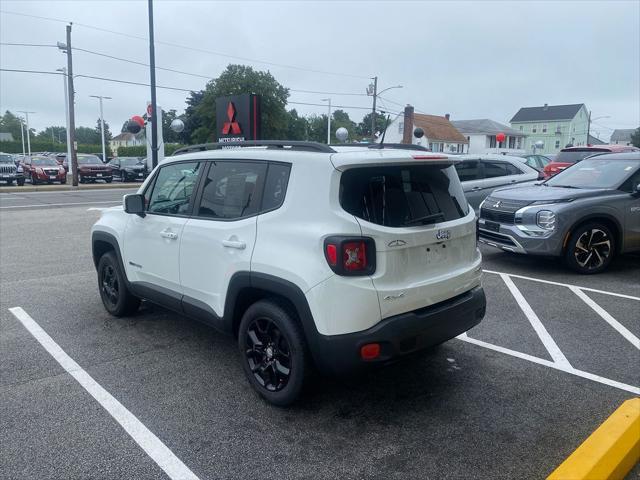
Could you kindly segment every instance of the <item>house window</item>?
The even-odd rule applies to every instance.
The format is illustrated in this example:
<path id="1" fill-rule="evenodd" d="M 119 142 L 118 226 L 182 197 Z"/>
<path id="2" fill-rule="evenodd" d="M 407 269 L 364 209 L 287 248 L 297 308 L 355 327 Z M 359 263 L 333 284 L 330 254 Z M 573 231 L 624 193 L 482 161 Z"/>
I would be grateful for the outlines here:
<path id="1" fill-rule="evenodd" d="M 547 132 L 547 124 L 543 124 L 542 128 L 542 132 L 545 133 Z"/>
<path id="2" fill-rule="evenodd" d="M 557 140 L 555 142 L 555 147 L 557 150 L 560 146 L 560 142 L 561 141 Z"/>
<path id="3" fill-rule="evenodd" d="M 398 125 L 398 133 L 403 134 L 404 128 L 404 122 L 400 121 Z"/>
<path id="4" fill-rule="evenodd" d="M 537 126 L 538 125 L 534 124 L 532 129 L 532 133 L 537 133 Z"/>
<path id="5" fill-rule="evenodd" d="M 514 137 L 509 137 L 508 141 L 508 145 L 510 149 L 517 148 L 515 147 L 516 143 L 516 138 Z"/>
<path id="6" fill-rule="evenodd" d="M 489 142 L 489 148 L 495 148 L 496 146 L 496 136 L 488 136 Z"/>
<path id="7" fill-rule="evenodd" d="M 522 137 L 518 137 L 517 140 L 517 147 L 515 148 L 520 149 L 522 148 Z"/>
<path id="8" fill-rule="evenodd" d="M 520 131 L 523 131 L 523 125 L 520 125 L 519 127 Z"/>

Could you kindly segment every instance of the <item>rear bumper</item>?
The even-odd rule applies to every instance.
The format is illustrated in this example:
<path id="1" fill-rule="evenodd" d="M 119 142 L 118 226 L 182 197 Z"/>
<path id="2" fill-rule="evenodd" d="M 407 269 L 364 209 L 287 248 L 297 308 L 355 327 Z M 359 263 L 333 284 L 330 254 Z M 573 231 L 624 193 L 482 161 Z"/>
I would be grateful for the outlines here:
<path id="1" fill-rule="evenodd" d="M 315 344 L 316 351 L 314 356 L 318 368 L 323 372 L 338 375 L 353 374 L 371 367 L 391 363 L 405 356 L 439 344 L 467 331 L 479 323 L 485 314 L 486 300 L 482 287 L 477 287 L 465 293 L 453 298 L 428 307 L 387 318 L 367 330 L 349 334 L 330 336 L 320 335 Z M 377 359 L 368 361 L 361 359 L 360 348 L 367 343 L 380 343 L 380 355 Z"/>
<path id="2" fill-rule="evenodd" d="M 88 174 L 80 173 L 79 171 L 79 178 L 83 179 L 84 180 L 97 180 L 112 179 L 113 177 L 112 173 L 110 172 L 106 173 L 102 173 L 99 177 L 98 175 L 93 173 Z"/>

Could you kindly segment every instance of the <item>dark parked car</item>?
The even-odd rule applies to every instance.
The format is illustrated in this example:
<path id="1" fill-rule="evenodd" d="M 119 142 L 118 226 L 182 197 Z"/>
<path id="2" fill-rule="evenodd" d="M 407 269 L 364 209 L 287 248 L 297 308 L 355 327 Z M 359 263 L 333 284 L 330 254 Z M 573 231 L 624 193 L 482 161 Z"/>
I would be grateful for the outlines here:
<path id="1" fill-rule="evenodd" d="M 63 167 L 67 173 L 69 170 L 67 155 L 66 153 L 57 153 L 55 157 L 59 165 L 63 166 Z"/>
<path id="2" fill-rule="evenodd" d="M 63 167 L 59 165 L 55 158 L 51 156 L 32 156 L 31 157 L 27 156 L 24 157 L 22 163 L 25 178 L 30 179 L 32 184 L 35 185 L 39 183 L 48 183 L 59 182 L 64 185 L 67 181 L 67 174 Z"/>
<path id="3" fill-rule="evenodd" d="M 501 187 L 526 182 L 534 181 L 539 179 L 540 173 L 528 166 L 518 157 L 494 154 L 482 154 L 478 155 L 468 154 L 454 157 L 461 162 L 454 164 L 464 190 L 465 196 L 471 207 L 477 212 L 480 204 L 494 189 Z"/>
<path id="4" fill-rule="evenodd" d="M 597 273 L 607 268 L 615 254 L 640 251 L 640 151 L 628 153 L 605 154 L 589 157 L 575 164 L 543 183 L 517 189 L 505 188 L 494 192 L 481 204 L 479 224 L 479 241 L 507 251 L 525 254 L 563 257 L 568 266 L 579 273 Z"/>
<path id="5" fill-rule="evenodd" d="M 82 183 L 89 182 L 94 182 L 97 180 L 103 180 L 107 183 L 111 183 L 113 179 L 112 171 L 110 167 L 102 162 L 97 156 L 90 154 L 78 154 L 77 156 L 79 181 Z"/>
<path id="6" fill-rule="evenodd" d="M 24 185 L 23 165 L 17 165 L 14 158 L 11 154 L 0 153 L 0 181 L 6 182 L 9 186 L 15 181 L 20 186 Z"/>
<path id="7" fill-rule="evenodd" d="M 115 157 L 107 164 L 112 170 L 113 176 L 121 179 L 123 182 L 139 180 L 143 180 L 147 177 L 148 172 L 144 158 L 138 157 Z"/>

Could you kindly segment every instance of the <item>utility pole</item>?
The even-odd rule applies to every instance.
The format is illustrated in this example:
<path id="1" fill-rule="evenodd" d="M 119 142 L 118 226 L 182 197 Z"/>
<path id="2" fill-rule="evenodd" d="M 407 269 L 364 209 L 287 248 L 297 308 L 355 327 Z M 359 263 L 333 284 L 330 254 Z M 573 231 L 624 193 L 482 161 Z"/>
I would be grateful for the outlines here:
<path id="1" fill-rule="evenodd" d="M 156 88 L 155 65 L 154 29 L 153 20 L 153 0 L 148 0 L 149 39 L 150 57 L 150 76 L 151 98 L 151 138 L 152 160 L 152 167 L 155 168 L 158 163 L 158 138 L 157 131 L 158 127 L 157 122 L 157 117 Z"/>
<path id="2" fill-rule="evenodd" d="M 588 118 L 587 135 L 585 145 L 589 145 L 590 128 L 591 120 L 591 111 L 589 111 L 588 114 Z"/>
<path id="3" fill-rule="evenodd" d="M 32 114 L 37 112 L 29 111 L 19 111 L 19 113 L 24 113 L 26 118 L 27 135 L 27 139 L 28 155 L 31 156 L 30 136 L 29 119 L 29 114 L 32 113 Z"/>
<path id="4" fill-rule="evenodd" d="M 331 98 L 326 98 L 328 99 L 322 99 L 322 101 L 328 101 L 328 111 L 327 132 L 327 145 L 330 145 L 331 141 L 331 117 L 332 113 L 331 110 Z"/>
<path id="5" fill-rule="evenodd" d="M 372 79 L 374 80 L 373 87 L 373 105 L 372 109 L 371 128 L 371 142 L 375 144 L 375 137 L 376 115 L 376 111 L 377 89 L 377 76 Z"/>
<path id="6" fill-rule="evenodd" d="M 107 157 L 106 158 L 105 136 L 104 130 L 103 107 L 103 99 L 112 99 L 112 97 L 94 95 L 90 95 L 90 97 L 99 99 L 100 113 L 101 132 L 102 150 L 102 157 L 103 155 L 102 161 L 106 163 Z"/>
<path id="7" fill-rule="evenodd" d="M 75 94 L 73 82 L 72 48 L 71 43 L 71 34 L 72 24 L 66 25 L 66 44 L 59 42 L 57 44 L 58 48 L 67 54 L 67 79 L 68 101 L 68 125 L 67 129 L 68 147 L 68 162 L 69 168 L 72 173 L 72 186 L 78 186 L 78 174 L 77 155 L 75 141 Z"/>
<path id="8" fill-rule="evenodd" d="M 24 137 L 24 126 L 22 118 L 20 116 L 21 130 L 22 148 L 23 156 L 25 156 L 26 155 Z"/>

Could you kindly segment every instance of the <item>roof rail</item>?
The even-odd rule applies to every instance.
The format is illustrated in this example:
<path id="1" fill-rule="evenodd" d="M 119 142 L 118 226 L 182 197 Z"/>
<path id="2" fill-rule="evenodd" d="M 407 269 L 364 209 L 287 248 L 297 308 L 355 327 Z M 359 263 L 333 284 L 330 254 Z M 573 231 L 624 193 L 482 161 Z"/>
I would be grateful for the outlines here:
<path id="1" fill-rule="evenodd" d="M 263 140 L 251 140 L 247 141 L 222 142 L 201 144 L 184 147 L 174 151 L 173 156 L 190 152 L 222 149 L 230 147 L 260 147 L 265 146 L 270 149 L 283 149 L 301 151 L 329 153 L 336 153 L 336 151 L 328 145 L 316 142 L 304 141 Z"/>
<path id="2" fill-rule="evenodd" d="M 391 143 L 376 143 L 374 144 L 368 144 L 367 148 L 374 149 L 397 149 L 412 150 L 429 151 L 427 148 L 421 145 L 415 144 Z"/>

